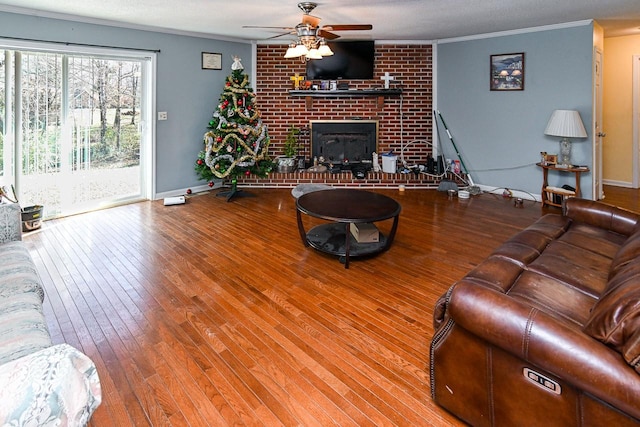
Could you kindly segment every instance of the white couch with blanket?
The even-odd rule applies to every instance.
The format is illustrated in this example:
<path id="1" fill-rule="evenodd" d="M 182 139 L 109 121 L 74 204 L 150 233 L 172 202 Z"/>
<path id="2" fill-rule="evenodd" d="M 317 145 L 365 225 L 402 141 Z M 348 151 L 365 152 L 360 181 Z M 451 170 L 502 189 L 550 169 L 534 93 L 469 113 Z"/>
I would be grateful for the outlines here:
<path id="1" fill-rule="evenodd" d="M 20 207 L 16 204 L 0 203 L 0 426 L 85 426 L 101 401 L 101 389 L 96 367 L 89 357 L 67 344 L 53 345 L 43 312 L 44 291 L 34 263 L 22 240 Z"/>

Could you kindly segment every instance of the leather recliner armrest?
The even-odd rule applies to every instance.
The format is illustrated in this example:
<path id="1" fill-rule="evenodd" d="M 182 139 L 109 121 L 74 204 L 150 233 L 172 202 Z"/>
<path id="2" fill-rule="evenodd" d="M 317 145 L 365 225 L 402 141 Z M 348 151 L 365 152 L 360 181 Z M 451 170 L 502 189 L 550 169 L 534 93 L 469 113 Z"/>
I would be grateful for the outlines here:
<path id="1" fill-rule="evenodd" d="M 636 372 L 628 366 L 618 353 L 581 331 L 581 329 L 549 315 L 523 301 L 513 298 L 508 295 L 463 279 L 455 285 L 447 305 L 448 314 L 456 324 L 493 345 L 500 348 L 601 399 L 606 402 L 615 402 L 616 406 L 640 419 L 640 387 Z"/>
<path id="2" fill-rule="evenodd" d="M 600 228 L 626 235 L 630 235 L 639 230 L 640 217 L 637 213 L 600 202 L 577 198 L 569 198 L 564 200 L 562 209 L 563 215 L 568 217 L 575 221 L 586 223 Z"/>
<path id="3" fill-rule="evenodd" d="M 434 308 L 433 323 L 434 331 L 436 331 L 440 328 L 442 324 L 446 323 L 447 317 L 448 319 L 447 306 L 449 301 L 450 295 L 455 285 L 449 288 L 447 292 L 438 299 Z"/>

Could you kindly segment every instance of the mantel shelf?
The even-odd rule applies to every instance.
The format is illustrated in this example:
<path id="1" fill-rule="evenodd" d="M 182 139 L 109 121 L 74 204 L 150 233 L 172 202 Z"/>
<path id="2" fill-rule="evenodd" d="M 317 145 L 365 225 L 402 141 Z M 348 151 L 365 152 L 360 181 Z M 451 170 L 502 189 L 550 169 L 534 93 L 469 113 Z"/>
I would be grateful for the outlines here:
<path id="1" fill-rule="evenodd" d="M 313 103 L 312 98 L 327 98 L 350 97 L 365 97 L 369 96 L 374 97 L 378 97 L 378 108 L 382 108 L 384 104 L 384 97 L 399 96 L 403 93 L 401 89 L 380 89 L 362 90 L 353 89 L 349 90 L 290 90 L 289 92 L 291 96 L 304 97 L 306 98 L 306 105 L 307 109 L 311 108 Z"/>
<path id="2" fill-rule="evenodd" d="M 368 96 L 397 96 L 402 93 L 402 89 L 384 89 L 358 90 L 353 89 L 349 90 L 290 90 L 290 96 L 331 97 L 345 97 Z"/>

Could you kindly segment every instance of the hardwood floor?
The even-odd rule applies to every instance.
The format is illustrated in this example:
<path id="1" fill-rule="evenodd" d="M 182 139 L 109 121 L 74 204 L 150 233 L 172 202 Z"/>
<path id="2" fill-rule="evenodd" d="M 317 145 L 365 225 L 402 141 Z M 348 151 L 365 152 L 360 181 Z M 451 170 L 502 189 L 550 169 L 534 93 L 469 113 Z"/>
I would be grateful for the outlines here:
<path id="1" fill-rule="evenodd" d="M 208 193 L 189 198 L 186 205 L 164 207 L 161 201 L 139 203 L 46 222 L 41 229 L 24 236 L 46 288 L 45 312 L 55 343 L 67 342 L 86 352 L 96 362 L 102 383 L 103 402 L 92 419 L 91 426 L 195 425 L 307 426 L 462 425 L 430 400 L 428 364 L 433 308 L 438 297 L 507 238 L 545 213 L 539 203 L 525 201 L 524 207 L 515 207 L 512 200 L 488 194 L 462 201 L 433 190 L 379 191 L 398 200 L 403 207 L 395 242 L 388 252 L 369 259 L 353 259 L 348 270 L 335 258 L 302 246 L 296 225 L 295 202 L 288 189 L 251 189 L 252 196 L 229 202 Z M 318 220 L 305 217 L 307 227 Z M 391 223 L 380 225 L 386 231 Z"/>

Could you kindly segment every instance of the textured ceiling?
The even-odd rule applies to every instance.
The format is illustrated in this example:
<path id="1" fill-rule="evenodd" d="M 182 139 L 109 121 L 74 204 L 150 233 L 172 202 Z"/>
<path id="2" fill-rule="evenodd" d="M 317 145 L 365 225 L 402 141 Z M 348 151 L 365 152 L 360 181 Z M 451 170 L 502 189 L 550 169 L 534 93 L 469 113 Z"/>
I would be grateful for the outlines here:
<path id="1" fill-rule="evenodd" d="M 640 34 L 640 0 L 376 0 L 321 0 L 312 14 L 322 18 L 321 25 L 340 24 L 373 24 L 373 31 L 346 31 L 338 33 L 345 39 L 403 40 L 437 40 L 594 19 L 604 28 L 606 37 L 635 34 Z M 247 0 L 241 1 L 197 0 L 0 0 L 0 10 L 27 14 L 166 31 L 198 34 L 231 39 L 266 40 L 284 31 L 274 30 L 244 29 L 245 25 L 294 27 L 300 21 L 302 12 L 298 9 L 296 0 Z M 292 38 L 285 36 L 273 40 L 285 42 Z"/>

